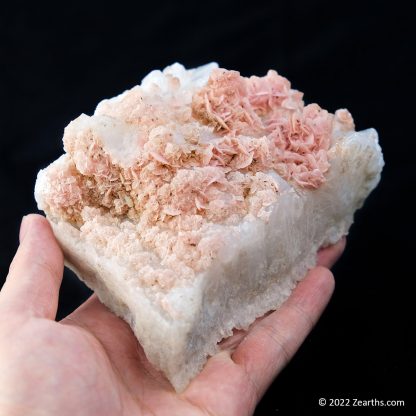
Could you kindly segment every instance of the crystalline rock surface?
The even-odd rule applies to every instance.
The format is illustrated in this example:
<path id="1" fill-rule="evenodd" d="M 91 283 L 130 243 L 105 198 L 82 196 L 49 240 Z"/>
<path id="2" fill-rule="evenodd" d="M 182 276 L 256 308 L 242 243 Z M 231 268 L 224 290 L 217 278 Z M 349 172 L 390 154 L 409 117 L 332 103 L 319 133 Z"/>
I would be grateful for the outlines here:
<path id="1" fill-rule="evenodd" d="M 65 153 L 37 175 L 35 195 L 39 208 L 45 212 L 65 255 L 66 263 L 98 296 L 111 310 L 129 323 L 151 363 L 163 371 L 177 391 L 181 391 L 202 368 L 208 356 L 218 351 L 217 343 L 232 333 L 233 328 L 246 328 L 258 317 L 282 305 L 298 282 L 315 263 L 318 247 L 332 244 L 348 232 L 355 211 L 379 182 L 383 161 L 376 130 L 372 129 L 356 132 L 351 114 L 343 108 L 332 114 L 315 104 L 305 105 L 300 92 L 291 88 L 289 81 L 272 70 L 263 77 L 243 77 L 238 72 L 221 69 L 214 63 L 189 70 L 176 63 L 161 71 L 152 71 L 140 84 L 116 97 L 100 102 L 92 116 L 81 115 L 66 127 L 63 138 Z"/>

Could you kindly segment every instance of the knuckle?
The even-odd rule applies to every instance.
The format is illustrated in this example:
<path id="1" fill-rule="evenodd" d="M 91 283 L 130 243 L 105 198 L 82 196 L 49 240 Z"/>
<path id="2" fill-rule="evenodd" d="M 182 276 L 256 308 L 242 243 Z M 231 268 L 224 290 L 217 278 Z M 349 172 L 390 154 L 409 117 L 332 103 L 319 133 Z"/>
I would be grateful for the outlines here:
<path id="1" fill-rule="evenodd" d="M 265 335 L 277 348 L 283 360 L 285 366 L 291 359 L 292 355 L 289 349 L 289 341 L 288 337 L 283 334 L 274 326 L 270 324 L 263 323 L 261 326 Z"/>

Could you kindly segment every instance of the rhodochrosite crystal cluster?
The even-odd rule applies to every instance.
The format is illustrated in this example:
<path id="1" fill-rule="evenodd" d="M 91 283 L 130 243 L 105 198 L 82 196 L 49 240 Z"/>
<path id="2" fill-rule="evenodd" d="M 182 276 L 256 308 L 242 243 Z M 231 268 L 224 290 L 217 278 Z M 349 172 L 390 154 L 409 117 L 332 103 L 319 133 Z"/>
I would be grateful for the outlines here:
<path id="1" fill-rule="evenodd" d="M 314 262 L 319 246 L 333 243 L 348 231 L 355 211 L 379 181 L 383 160 L 375 129 L 355 132 L 351 115 L 345 108 L 331 113 L 314 104 L 305 105 L 300 92 L 291 88 L 289 81 L 272 70 L 262 77 L 245 77 L 212 64 L 189 70 L 177 63 L 162 71 L 153 71 L 138 85 L 116 97 L 100 102 L 92 116 L 81 115 L 66 127 L 63 138 L 65 154 L 39 173 L 35 193 L 39 208 L 45 211 L 65 254 L 67 263 L 114 312 L 129 322 L 151 362 L 165 373 L 176 389 L 182 389 L 201 368 L 209 354 L 215 353 L 218 341 L 232 333 L 233 327 L 246 328 L 255 318 L 280 305 Z"/>
<path id="2" fill-rule="evenodd" d="M 137 223 L 140 240 L 183 276 L 192 275 L 208 266 L 217 246 L 215 233 L 209 238 L 205 235 L 207 224 L 218 223 L 235 224 L 248 214 L 267 220 L 270 213 L 267 208 L 276 201 L 279 191 L 278 181 L 269 173 L 273 171 L 296 186 L 316 189 L 324 182 L 329 166 L 327 152 L 334 137 L 355 128 L 348 110 L 338 110 L 334 115 L 314 104 L 305 106 L 300 92 L 292 89 L 288 80 L 271 70 L 263 77 L 243 77 L 238 72 L 216 68 L 212 65 L 208 81 L 201 87 L 189 82 L 189 74 L 181 65 L 176 64 L 161 73 L 151 74 L 138 86 L 113 99 L 101 102 L 92 118 L 83 114 L 66 128 L 64 137 L 65 163 L 57 165 L 48 172 L 50 186 L 43 202 L 46 211 L 80 227 L 99 210 L 116 218 L 128 218 Z M 170 274 L 169 282 L 174 279 L 170 272 L 159 272 L 158 283 L 168 284 L 161 276 Z M 91 226 L 85 225 L 82 232 L 88 233 Z"/>

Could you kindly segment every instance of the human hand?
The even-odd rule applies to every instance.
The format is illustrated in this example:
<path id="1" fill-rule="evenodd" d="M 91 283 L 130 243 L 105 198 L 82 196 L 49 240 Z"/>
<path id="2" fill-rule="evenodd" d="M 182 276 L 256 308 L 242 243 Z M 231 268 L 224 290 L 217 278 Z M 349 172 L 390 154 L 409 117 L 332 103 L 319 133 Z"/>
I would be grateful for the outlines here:
<path id="1" fill-rule="evenodd" d="M 128 325 L 102 305 L 94 295 L 62 321 L 55 321 L 63 269 L 63 256 L 46 219 L 38 215 L 28 215 L 22 223 L 19 248 L 11 265 L 8 277 L 0 293 L 0 414 L 15 416 L 50 415 L 177 415 L 183 416 L 212 415 L 251 415 L 263 394 L 275 377 L 293 356 L 320 316 L 333 292 L 334 278 L 327 268 L 333 265 L 344 249 L 345 239 L 318 254 L 318 264 L 295 289 L 289 299 L 276 311 L 258 320 L 246 331 L 238 331 L 231 337 L 221 343 L 222 351 L 209 359 L 202 372 L 194 379 L 183 393 L 177 395 L 163 375 L 152 367 Z"/>

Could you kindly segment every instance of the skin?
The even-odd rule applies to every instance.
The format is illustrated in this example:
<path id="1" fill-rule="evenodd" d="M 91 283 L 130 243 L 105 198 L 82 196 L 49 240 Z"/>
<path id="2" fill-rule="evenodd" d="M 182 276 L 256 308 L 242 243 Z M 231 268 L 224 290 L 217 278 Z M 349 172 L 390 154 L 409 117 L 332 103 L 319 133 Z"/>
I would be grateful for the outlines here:
<path id="1" fill-rule="evenodd" d="M 20 245 L 10 267 L 9 274 L 0 294 L 0 414 L 17 415 L 167 415 L 192 416 L 249 415 L 253 413 L 256 405 L 273 380 L 291 359 L 322 313 L 330 298 L 334 288 L 334 279 L 329 269 L 343 252 L 345 240 L 318 252 L 318 264 L 295 289 L 289 299 L 276 311 L 256 320 L 247 331 L 236 331 L 234 335 L 221 343 L 221 352 L 210 358 L 203 370 L 180 395 L 175 393 L 167 380 L 151 366 L 128 325 L 113 314 L 93 295 L 81 306 L 60 322 L 55 321 L 63 269 L 63 255 L 45 218 L 32 214 L 24 218 L 20 232 Z"/>

